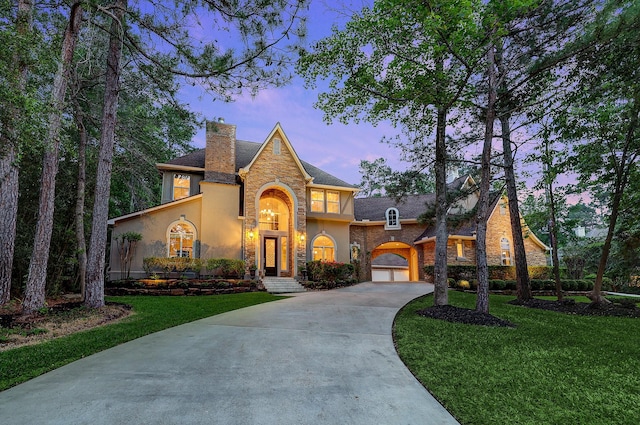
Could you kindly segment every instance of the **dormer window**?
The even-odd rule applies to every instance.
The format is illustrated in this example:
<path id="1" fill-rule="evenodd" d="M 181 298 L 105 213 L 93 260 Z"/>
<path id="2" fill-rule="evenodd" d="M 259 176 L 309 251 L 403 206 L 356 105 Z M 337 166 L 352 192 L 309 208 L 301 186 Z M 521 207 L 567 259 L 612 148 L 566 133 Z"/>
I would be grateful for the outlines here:
<path id="1" fill-rule="evenodd" d="M 385 215 L 386 221 L 385 226 L 385 230 L 389 230 L 400 229 L 401 227 L 399 219 L 399 213 L 397 208 L 387 208 Z"/>
<path id="2" fill-rule="evenodd" d="M 188 175 L 175 173 L 173 181 L 173 200 L 181 199 L 190 196 L 190 176 Z"/>

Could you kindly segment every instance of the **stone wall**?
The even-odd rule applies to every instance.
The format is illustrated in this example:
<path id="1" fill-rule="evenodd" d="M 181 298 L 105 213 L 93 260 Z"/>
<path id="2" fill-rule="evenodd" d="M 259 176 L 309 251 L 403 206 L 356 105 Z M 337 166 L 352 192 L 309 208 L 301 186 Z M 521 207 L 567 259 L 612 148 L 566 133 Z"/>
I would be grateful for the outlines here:
<path id="1" fill-rule="evenodd" d="M 295 262 L 290 269 L 295 274 L 300 266 L 306 261 L 305 245 L 300 240 L 299 236 L 306 233 L 306 182 L 303 174 L 284 140 L 284 136 L 276 132 L 266 144 L 258 156 L 245 177 L 244 185 L 245 201 L 245 209 L 244 213 L 249 227 L 254 226 L 257 234 L 258 214 L 258 205 L 259 197 L 265 189 L 276 190 L 288 198 L 285 203 L 291 208 L 290 213 L 291 224 L 289 238 L 293 247 Z M 251 264 L 256 263 L 257 246 L 253 242 L 245 244 L 245 259 Z M 273 142 L 275 138 L 280 139 L 280 154 L 274 153 Z"/>

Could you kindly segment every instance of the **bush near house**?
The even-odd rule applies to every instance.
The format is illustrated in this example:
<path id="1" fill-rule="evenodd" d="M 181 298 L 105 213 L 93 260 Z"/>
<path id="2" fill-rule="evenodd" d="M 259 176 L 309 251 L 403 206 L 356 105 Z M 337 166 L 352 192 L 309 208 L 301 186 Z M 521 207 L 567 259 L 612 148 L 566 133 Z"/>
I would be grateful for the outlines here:
<path id="1" fill-rule="evenodd" d="M 206 269 L 208 273 L 214 276 L 218 276 L 224 278 L 243 278 L 245 271 L 245 264 L 244 260 L 220 258 L 214 258 L 206 260 Z"/>
<path id="2" fill-rule="evenodd" d="M 448 277 L 457 280 L 466 280 L 470 281 L 476 278 L 476 265 L 448 265 L 447 271 Z M 516 274 L 515 266 L 505 266 L 489 265 L 489 279 L 508 280 L 516 280 Z M 543 280 L 553 279 L 553 268 L 548 266 L 529 266 L 528 270 L 531 279 L 545 279 Z M 424 267 L 425 276 L 433 276 L 434 266 L 428 265 Z M 561 278 L 567 277 L 565 268 L 560 268 Z"/>
<path id="3" fill-rule="evenodd" d="M 130 280 L 110 281 L 105 284 L 105 294 L 111 296 L 134 295 L 174 296 L 193 295 L 216 295 L 236 293 L 253 292 L 259 291 L 255 281 L 236 279 L 141 279 L 139 280 Z"/>
<path id="4" fill-rule="evenodd" d="M 180 257 L 169 258 L 167 257 L 148 257 L 143 259 L 143 267 L 148 277 L 160 274 L 165 278 L 169 278 L 171 273 L 174 272 L 181 275 L 189 270 L 198 274 L 202 266 L 201 260 L 196 258 Z"/>
<path id="5" fill-rule="evenodd" d="M 196 278 L 201 274 L 201 270 L 204 268 L 205 274 L 226 279 L 238 279 L 243 278 L 245 271 L 245 263 L 243 260 L 219 258 L 205 259 L 182 257 L 148 257 L 143 259 L 143 267 L 149 278 L 156 274 L 166 279 L 174 272 L 177 276 L 172 277 L 182 277 L 185 273 L 189 272 L 194 275 L 188 277 Z"/>
<path id="6" fill-rule="evenodd" d="M 355 269 L 353 265 L 348 263 L 329 262 L 321 261 L 311 261 L 306 263 L 306 268 L 308 280 L 304 284 L 307 288 L 314 289 L 330 289 L 338 287 L 353 285 L 356 281 L 354 275 Z"/>
<path id="7" fill-rule="evenodd" d="M 593 282 L 588 280 L 583 280 L 563 279 L 561 282 L 563 291 L 589 291 L 593 289 Z M 512 290 L 516 290 L 516 281 L 511 279 L 506 280 L 500 279 L 489 279 L 489 289 L 493 291 Z M 531 289 L 538 291 L 555 291 L 555 281 L 550 279 L 531 279 Z M 449 286 L 456 289 L 477 289 L 477 280 L 473 279 L 469 281 L 463 279 L 457 280 L 449 277 Z"/>

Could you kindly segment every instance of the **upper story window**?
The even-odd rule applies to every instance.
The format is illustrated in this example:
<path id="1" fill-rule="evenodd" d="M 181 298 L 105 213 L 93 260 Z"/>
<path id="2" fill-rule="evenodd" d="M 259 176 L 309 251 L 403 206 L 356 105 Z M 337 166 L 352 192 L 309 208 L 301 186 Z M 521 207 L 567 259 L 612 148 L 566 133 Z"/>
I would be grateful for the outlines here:
<path id="1" fill-rule="evenodd" d="M 321 189 L 311 189 L 310 193 L 311 195 L 311 202 L 310 207 L 312 212 L 319 212 L 324 213 L 324 212 L 336 214 L 340 214 L 340 193 L 337 191 L 331 191 L 329 190 L 325 191 Z"/>
<path id="2" fill-rule="evenodd" d="M 311 189 L 311 212 L 325 212 L 324 205 L 324 190 Z"/>
<path id="3" fill-rule="evenodd" d="M 327 211 L 328 213 L 332 213 L 339 214 L 340 212 L 340 193 L 336 191 L 327 191 Z"/>
<path id="4" fill-rule="evenodd" d="M 388 208 L 385 213 L 385 217 L 386 221 L 385 225 L 385 229 L 400 229 L 401 227 L 399 219 L 399 213 L 397 208 Z"/>
<path id="5" fill-rule="evenodd" d="M 259 230 L 271 230 L 278 231 L 287 230 L 289 225 L 289 213 L 287 205 L 281 200 L 275 197 L 262 197 L 259 202 Z"/>
<path id="6" fill-rule="evenodd" d="M 509 240 L 506 238 L 502 238 L 500 242 L 501 252 L 501 257 L 502 265 L 508 266 L 512 265 L 511 255 L 510 244 Z"/>
<path id="7" fill-rule="evenodd" d="M 176 200 L 184 198 L 190 196 L 190 176 L 188 175 L 175 173 L 173 180 L 173 199 Z"/>

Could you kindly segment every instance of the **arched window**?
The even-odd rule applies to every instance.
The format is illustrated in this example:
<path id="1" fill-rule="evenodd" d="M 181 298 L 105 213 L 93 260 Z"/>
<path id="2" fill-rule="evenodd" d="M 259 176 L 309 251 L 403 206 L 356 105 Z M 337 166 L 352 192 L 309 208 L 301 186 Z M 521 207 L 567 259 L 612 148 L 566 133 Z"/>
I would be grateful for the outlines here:
<path id="1" fill-rule="evenodd" d="M 193 257 L 194 253 L 193 249 L 194 247 L 195 233 L 193 227 L 187 223 L 182 221 L 172 224 L 168 233 L 168 257 Z"/>
<path id="2" fill-rule="evenodd" d="M 501 251 L 501 255 L 502 265 L 504 265 L 508 266 L 512 264 L 511 255 L 510 243 L 508 239 L 506 238 L 502 238 L 500 242 Z"/>
<path id="3" fill-rule="evenodd" d="M 401 228 L 399 218 L 399 213 L 397 208 L 388 208 L 386 211 L 385 215 L 386 221 L 385 225 L 385 229 L 399 229 Z"/>
<path id="4" fill-rule="evenodd" d="M 332 239 L 324 235 L 320 235 L 314 239 L 313 244 L 313 259 L 314 261 L 318 260 L 331 262 L 335 262 L 335 245 Z"/>
<path id="5" fill-rule="evenodd" d="M 262 230 L 287 231 L 289 224 L 289 211 L 287 205 L 281 200 L 275 197 L 262 197 L 259 202 L 259 229 Z"/>

